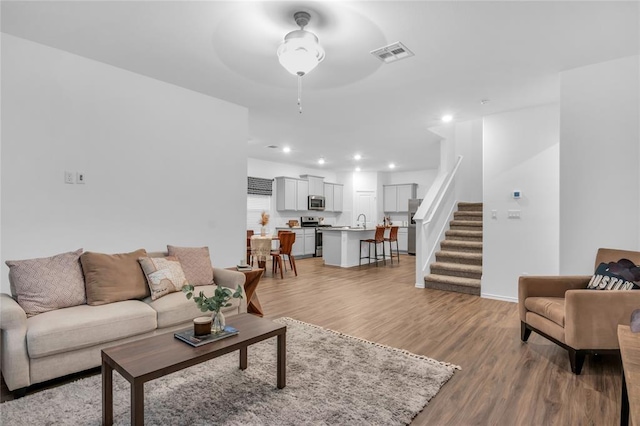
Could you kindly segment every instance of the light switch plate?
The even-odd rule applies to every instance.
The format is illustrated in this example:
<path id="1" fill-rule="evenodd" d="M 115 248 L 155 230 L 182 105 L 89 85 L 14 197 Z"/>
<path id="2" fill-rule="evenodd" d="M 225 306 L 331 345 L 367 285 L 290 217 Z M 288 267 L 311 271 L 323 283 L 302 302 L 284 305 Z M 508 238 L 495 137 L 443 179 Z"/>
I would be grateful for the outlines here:
<path id="1" fill-rule="evenodd" d="M 79 170 L 76 174 L 76 183 L 79 184 L 85 184 L 85 173 L 80 171 Z"/>

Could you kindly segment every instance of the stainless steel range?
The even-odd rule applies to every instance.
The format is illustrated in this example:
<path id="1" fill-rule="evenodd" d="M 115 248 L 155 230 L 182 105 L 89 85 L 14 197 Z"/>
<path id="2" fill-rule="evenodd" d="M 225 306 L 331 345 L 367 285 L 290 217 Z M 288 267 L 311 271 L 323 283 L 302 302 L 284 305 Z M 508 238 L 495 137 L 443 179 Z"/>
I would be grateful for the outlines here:
<path id="1" fill-rule="evenodd" d="M 315 252 L 314 257 L 322 257 L 323 253 L 322 250 L 322 232 L 318 232 L 318 228 L 327 227 L 331 227 L 331 225 L 320 224 L 321 220 L 319 217 L 311 216 L 302 216 L 300 221 L 301 227 L 310 228 L 315 228 Z"/>

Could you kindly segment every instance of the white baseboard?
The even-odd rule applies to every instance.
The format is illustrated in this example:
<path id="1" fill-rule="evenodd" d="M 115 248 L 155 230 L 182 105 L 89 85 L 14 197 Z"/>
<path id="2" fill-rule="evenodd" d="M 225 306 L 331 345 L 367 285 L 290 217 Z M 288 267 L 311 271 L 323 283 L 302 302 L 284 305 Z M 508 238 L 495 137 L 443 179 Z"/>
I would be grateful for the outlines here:
<path id="1" fill-rule="evenodd" d="M 511 297 L 499 295 L 485 293 L 481 293 L 481 297 L 491 299 L 505 301 L 509 302 L 518 303 L 518 299 L 514 297 Z"/>
<path id="2" fill-rule="evenodd" d="M 425 287 L 425 283 L 423 282 L 419 282 L 415 284 L 416 289 L 417 288 L 424 289 Z"/>

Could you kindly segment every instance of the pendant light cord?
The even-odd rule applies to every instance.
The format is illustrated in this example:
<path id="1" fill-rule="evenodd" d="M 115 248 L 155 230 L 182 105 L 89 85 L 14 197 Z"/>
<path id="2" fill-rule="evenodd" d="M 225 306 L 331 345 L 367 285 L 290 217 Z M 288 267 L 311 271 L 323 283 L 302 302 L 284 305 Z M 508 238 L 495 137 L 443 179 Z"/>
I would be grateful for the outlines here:
<path id="1" fill-rule="evenodd" d="M 298 74 L 298 101 L 299 113 L 302 114 L 302 75 Z"/>

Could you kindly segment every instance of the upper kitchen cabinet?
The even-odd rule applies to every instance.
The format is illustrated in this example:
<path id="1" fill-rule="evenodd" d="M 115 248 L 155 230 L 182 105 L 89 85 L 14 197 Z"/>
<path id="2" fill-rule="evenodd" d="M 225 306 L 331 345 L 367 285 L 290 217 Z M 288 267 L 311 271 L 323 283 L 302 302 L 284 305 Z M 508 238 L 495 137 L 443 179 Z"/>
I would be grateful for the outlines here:
<path id="1" fill-rule="evenodd" d="M 324 177 L 315 176 L 309 175 L 301 175 L 300 177 L 308 181 L 308 195 L 323 196 L 327 197 L 324 191 Z"/>
<path id="2" fill-rule="evenodd" d="M 276 177 L 276 209 L 279 211 L 296 211 L 307 210 L 307 198 L 309 194 L 308 190 L 309 186 L 308 181 L 287 177 Z"/>
<path id="3" fill-rule="evenodd" d="M 413 183 L 409 184 L 389 185 L 383 185 L 383 208 L 384 212 L 408 212 L 408 200 L 411 199 L 416 198 L 417 190 L 417 184 Z"/>
<path id="4" fill-rule="evenodd" d="M 324 183 L 325 210 L 331 212 L 342 212 L 343 208 L 343 185 L 339 184 L 328 183 Z"/>

